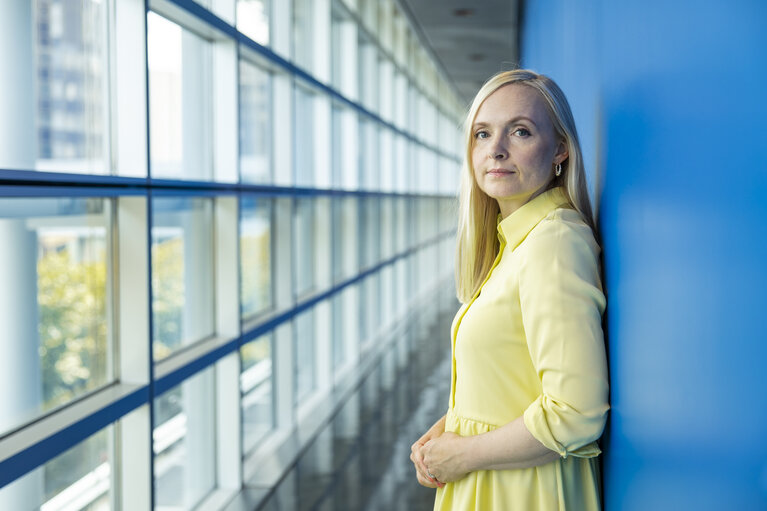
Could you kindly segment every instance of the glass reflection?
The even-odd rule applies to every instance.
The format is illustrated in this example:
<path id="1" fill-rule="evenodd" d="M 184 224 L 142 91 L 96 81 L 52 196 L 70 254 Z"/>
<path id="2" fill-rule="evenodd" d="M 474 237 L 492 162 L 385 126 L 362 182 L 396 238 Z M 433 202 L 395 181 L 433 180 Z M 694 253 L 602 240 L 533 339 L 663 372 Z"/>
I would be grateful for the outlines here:
<path id="1" fill-rule="evenodd" d="M 102 198 L 2 198 L 0 202 L 0 320 L 3 334 L 0 338 L 0 388 L 13 389 L 0 404 L 0 434 L 109 383 L 113 379 L 111 352 L 111 286 L 108 276 L 114 271 L 111 267 L 111 202 Z"/>
<path id="2" fill-rule="evenodd" d="M 98 432 L 46 463 L 41 467 L 33 470 L 0 490 L 0 509 L 7 510 L 39 509 L 43 511 L 58 511 L 80 509 L 91 511 L 105 511 L 110 509 L 112 457 L 109 447 L 113 430 L 111 426 Z"/>
<path id="3" fill-rule="evenodd" d="M 212 178 L 212 144 L 211 121 L 212 115 L 211 70 L 211 43 L 176 24 L 150 11 L 147 17 L 147 36 L 149 79 L 150 155 L 151 173 L 153 177 L 190 179 L 204 180 Z"/>
<path id="4" fill-rule="evenodd" d="M 108 70 L 106 62 L 108 54 L 107 14 L 104 2 L 91 1 L 73 2 L 62 0 L 35 0 L 31 8 L 34 14 L 37 105 L 38 160 L 36 169 L 50 171 L 80 171 L 94 173 L 107 173 L 109 169 L 109 133 Z"/>
<path id="5" fill-rule="evenodd" d="M 203 198 L 161 197 L 152 199 L 153 218 L 152 231 L 152 297 L 153 319 L 153 348 L 155 360 L 165 358 L 182 347 L 206 338 L 214 333 L 213 250 L 213 199 Z"/>
<path id="6" fill-rule="evenodd" d="M 274 426 L 274 398 L 273 381 L 272 336 L 266 335 L 246 344 L 240 350 L 242 361 L 242 372 L 240 378 L 240 383 L 242 396 L 243 430 L 243 452 L 247 453 L 256 447 L 258 443 Z"/>
<path id="7" fill-rule="evenodd" d="M 154 399 L 155 426 L 153 434 L 154 469 L 156 496 L 156 508 L 167 510 L 188 510 L 194 508 L 216 487 L 215 438 L 214 368 L 210 367 Z"/>
<path id="8" fill-rule="evenodd" d="M 272 244 L 271 217 L 272 199 L 244 197 L 241 200 L 240 244 L 241 303 L 242 319 L 247 320 L 258 314 L 268 310 L 272 305 L 272 286 L 271 277 L 272 261 L 271 250 Z"/>
<path id="9" fill-rule="evenodd" d="M 270 41 L 270 0 L 237 0 L 237 29 L 255 41 L 262 45 L 268 45 Z"/>
<path id="10" fill-rule="evenodd" d="M 240 61 L 240 168 L 242 181 L 250 183 L 265 183 L 271 180 L 271 148 L 271 75 L 267 72 L 252 64 Z"/>
<path id="11" fill-rule="evenodd" d="M 315 352 L 314 317 L 314 308 L 297 315 L 294 321 L 294 349 L 295 399 L 295 404 L 300 404 L 316 387 Z"/>

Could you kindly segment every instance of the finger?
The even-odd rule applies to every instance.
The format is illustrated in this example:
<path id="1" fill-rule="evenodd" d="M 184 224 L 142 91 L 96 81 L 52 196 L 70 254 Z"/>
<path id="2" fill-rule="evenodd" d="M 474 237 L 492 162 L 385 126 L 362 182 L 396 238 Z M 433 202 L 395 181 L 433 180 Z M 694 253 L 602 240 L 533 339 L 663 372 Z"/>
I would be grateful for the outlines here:
<path id="1" fill-rule="evenodd" d="M 438 488 L 437 484 L 430 479 L 426 477 L 424 477 L 419 471 L 417 474 L 417 479 L 419 483 L 423 486 L 430 488 Z"/>
<path id="2" fill-rule="evenodd" d="M 419 478 L 429 481 L 435 484 L 438 482 L 429 476 L 428 475 L 428 470 L 424 464 L 418 462 L 415 458 L 411 453 L 411 461 L 413 461 L 416 472 Z"/>
<path id="3" fill-rule="evenodd" d="M 439 482 L 437 478 L 431 476 L 429 471 L 425 465 L 421 464 L 414 463 L 416 470 L 417 474 L 419 478 L 429 482 L 429 483 L 440 487 L 444 486 L 444 483 Z"/>

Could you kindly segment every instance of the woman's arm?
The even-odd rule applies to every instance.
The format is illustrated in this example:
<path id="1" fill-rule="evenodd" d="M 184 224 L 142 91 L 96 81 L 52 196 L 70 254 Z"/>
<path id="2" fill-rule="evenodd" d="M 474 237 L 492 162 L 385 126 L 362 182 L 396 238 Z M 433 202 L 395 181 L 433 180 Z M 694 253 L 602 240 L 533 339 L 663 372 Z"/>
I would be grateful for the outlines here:
<path id="1" fill-rule="evenodd" d="M 421 485 L 432 488 L 444 486 L 444 484 L 429 476 L 429 472 L 423 460 L 423 455 L 422 451 L 423 447 L 426 443 L 439 437 L 445 433 L 445 425 L 446 417 L 442 416 L 430 429 L 411 446 L 411 453 L 410 458 L 415 467 L 418 481 Z"/>
<path id="2" fill-rule="evenodd" d="M 446 433 L 427 442 L 421 450 L 425 465 L 440 483 L 458 480 L 470 472 L 481 470 L 499 470 L 527 468 L 546 464 L 560 457 L 558 453 L 547 448 L 531 435 L 524 423 L 522 416 L 513 421 L 492 431 L 479 435 L 462 437 L 452 433 Z"/>

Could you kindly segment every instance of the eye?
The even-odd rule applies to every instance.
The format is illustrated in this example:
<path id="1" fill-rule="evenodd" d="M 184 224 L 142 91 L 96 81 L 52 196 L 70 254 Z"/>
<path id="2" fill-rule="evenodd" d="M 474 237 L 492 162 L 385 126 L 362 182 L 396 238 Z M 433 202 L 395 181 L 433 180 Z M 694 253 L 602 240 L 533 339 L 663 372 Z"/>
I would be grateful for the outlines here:
<path id="1" fill-rule="evenodd" d="M 513 135 L 517 136 L 524 137 L 530 136 L 530 131 L 525 128 L 518 128 L 513 131 Z"/>
<path id="2" fill-rule="evenodd" d="M 485 130 L 480 130 L 476 132 L 475 131 L 474 138 L 477 139 L 484 139 L 489 138 L 490 134 Z"/>

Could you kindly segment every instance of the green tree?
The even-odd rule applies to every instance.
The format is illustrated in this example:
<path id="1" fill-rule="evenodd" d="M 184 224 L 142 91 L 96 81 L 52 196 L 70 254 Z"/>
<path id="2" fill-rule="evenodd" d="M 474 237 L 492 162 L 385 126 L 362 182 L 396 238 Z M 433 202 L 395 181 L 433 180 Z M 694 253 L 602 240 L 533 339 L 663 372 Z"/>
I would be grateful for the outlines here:
<path id="1" fill-rule="evenodd" d="M 182 324 L 182 316 L 184 304 L 184 271 L 183 242 L 181 238 L 173 238 L 153 243 L 152 248 L 153 334 L 153 352 L 156 360 L 167 357 L 175 347 L 181 344 Z"/>
<path id="2" fill-rule="evenodd" d="M 75 397 L 105 384 L 107 377 L 107 343 L 108 335 L 106 305 L 106 284 L 107 274 L 104 254 L 95 262 L 72 262 L 68 250 L 48 252 L 38 260 L 39 347 L 42 365 L 44 409 L 50 409 L 71 400 Z"/>

